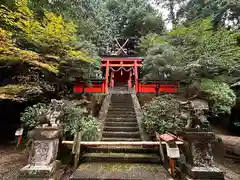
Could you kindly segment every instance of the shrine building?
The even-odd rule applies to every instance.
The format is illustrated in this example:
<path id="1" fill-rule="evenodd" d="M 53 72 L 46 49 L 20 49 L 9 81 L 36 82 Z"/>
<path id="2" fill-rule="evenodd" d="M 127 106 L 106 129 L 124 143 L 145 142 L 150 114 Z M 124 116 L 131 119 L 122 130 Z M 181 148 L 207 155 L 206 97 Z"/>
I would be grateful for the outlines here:
<path id="1" fill-rule="evenodd" d="M 154 93 L 158 92 L 173 93 L 177 93 L 179 90 L 179 83 L 176 81 L 161 80 L 157 81 L 147 81 L 143 83 L 140 77 L 141 68 L 143 64 L 144 58 L 140 57 L 129 56 L 126 48 L 122 47 L 127 44 L 125 40 L 122 46 L 117 40 L 117 44 L 119 47 L 115 52 L 110 55 L 101 57 L 102 61 L 101 69 L 103 73 L 103 79 L 91 79 L 91 84 L 86 86 L 85 82 L 76 82 L 74 89 L 74 93 L 81 93 L 85 92 L 92 93 L 108 93 L 118 89 L 139 93 Z"/>

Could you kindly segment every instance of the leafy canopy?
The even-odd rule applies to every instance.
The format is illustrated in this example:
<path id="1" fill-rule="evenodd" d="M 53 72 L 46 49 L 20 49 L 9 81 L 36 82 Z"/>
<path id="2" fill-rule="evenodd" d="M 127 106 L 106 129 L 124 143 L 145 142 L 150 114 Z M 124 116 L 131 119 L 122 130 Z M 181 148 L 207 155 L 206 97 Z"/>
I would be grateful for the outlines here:
<path id="1" fill-rule="evenodd" d="M 147 52 L 146 62 L 143 65 L 143 72 L 145 77 L 149 77 L 152 79 L 160 79 L 163 72 L 168 72 L 171 76 L 167 78 L 179 80 L 185 83 L 188 87 L 195 86 L 198 90 L 197 95 L 207 99 L 212 103 L 213 109 L 217 114 L 224 113 L 230 113 L 231 108 L 236 104 L 236 97 L 234 94 L 233 90 L 230 89 L 230 85 L 238 81 L 240 76 L 239 70 L 240 58 L 240 47 L 237 42 L 235 33 L 223 28 L 213 29 L 211 21 L 211 18 L 204 19 L 194 22 L 187 26 L 179 26 L 164 36 L 156 36 L 155 34 L 154 40 L 150 39 L 151 35 L 142 38 L 141 45 L 143 47 L 149 46 L 150 48 Z M 160 50 L 163 46 L 165 50 Z"/>

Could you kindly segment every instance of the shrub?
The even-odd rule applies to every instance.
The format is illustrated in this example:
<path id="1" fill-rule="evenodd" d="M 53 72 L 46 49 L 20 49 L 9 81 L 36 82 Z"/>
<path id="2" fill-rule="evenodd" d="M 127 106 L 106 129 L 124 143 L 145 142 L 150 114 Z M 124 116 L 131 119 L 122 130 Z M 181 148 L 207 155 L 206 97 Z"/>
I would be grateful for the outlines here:
<path id="1" fill-rule="evenodd" d="M 37 103 L 39 104 L 36 104 L 32 106 L 27 107 L 21 115 L 20 121 L 24 123 L 24 124 L 30 128 L 32 128 L 36 127 L 39 121 L 39 117 L 47 112 L 47 105 L 42 103 Z"/>
<path id="2" fill-rule="evenodd" d="M 185 127 L 184 126 L 184 120 L 181 116 L 180 107 L 180 102 L 175 99 L 174 99 L 172 95 L 162 95 L 162 96 L 154 98 L 153 100 L 143 106 L 143 111 L 144 115 L 143 119 L 143 123 L 147 133 L 154 135 L 155 132 L 163 133 L 167 131 L 173 131 L 179 128 Z"/>
<path id="3" fill-rule="evenodd" d="M 90 141 L 91 140 L 96 140 L 99 128 L 99 125 L 97 121 L 93 116 L 89 114 L 87 108 L 83 107 L 81 102 L 78 102 L 70 101 L 66 103 L 63 109 L 63 113 L 62 122 L 64 129 L 65 132 L 69 132 L 72 135 L 76 133 L 77 132 L 81 132 L 82 136 L 82 140 Z"/>
<path id="4" fill-rule="evenodd" d="M 230 114 L 231 112 L 232 107 L 236 104 L 236 96 L 234 92 L 229 86 L 228 84 L 215 81 L 208 79 L 203 79 L 201 83 L 201 91 L 202 91 L 206 94 L 207 98 L 211 101 L 213 112 L 217 114 Z"/>
<path id="5" fill-rule="evenodd" d="M 81 132 L 82 136 L 82 140 L 88 141 L 95 140 L 97 140 L 96 139 L 98 135 L 99 125 L 96 119 L 91 115 L 89 113 L 84 102 L 80 101 L 66 101 L 64 104 L 62 111 L 60 122 L 63 128 L 64 134 L 69 133 L 73 135 L 77 132 Z M 21 115 L 21 121 L 30 128 L 32 128 L 36 127 L 39 121 L 40 116 L 44 115 L 47 111 L 49 107 L 45 104 L 39 103 L 38 104 L 28 107 L 25 110 Z"/>

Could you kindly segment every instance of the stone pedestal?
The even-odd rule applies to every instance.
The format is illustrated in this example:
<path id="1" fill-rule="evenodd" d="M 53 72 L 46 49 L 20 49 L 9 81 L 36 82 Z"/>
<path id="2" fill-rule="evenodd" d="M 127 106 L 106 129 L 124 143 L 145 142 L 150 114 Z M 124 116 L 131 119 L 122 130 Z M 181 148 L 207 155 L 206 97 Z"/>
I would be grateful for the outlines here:
<path id="1" fill-rule="evenodd" d="M 23 180 L 24 179 L 32 179 L 32 180 L 36 179 L 53 180 L 53 176 L 57 169 L 57 164 L 58 164 L 56 160 L 58 151 L 59 143 L 59 139 L 61 134 L 59 129 L 57 128 L 50 127 L 46 127 L 44 128 L 36 128 L 32 131 L 29 134 L 33 141 L 32 148 L 29 159 L 29 164 L 22 168 L 20 171 L 19 179 Z"/>
<path id="2" fill-rule="evenodd" d="M 215 134 L 212 132 L 208 132 L 203 130 L 191 129 L 187 129 L 179 133 L 179 134 L 183 139 L 185 142 L 185 150 L 186 164 L 184 165 L 185 173 L 193 179 L 203 180 L 204 179 L 224 180 L 224 176 L 223 172 L 216 167 L 214 161 L 211 144 L 215 138 Z"/>

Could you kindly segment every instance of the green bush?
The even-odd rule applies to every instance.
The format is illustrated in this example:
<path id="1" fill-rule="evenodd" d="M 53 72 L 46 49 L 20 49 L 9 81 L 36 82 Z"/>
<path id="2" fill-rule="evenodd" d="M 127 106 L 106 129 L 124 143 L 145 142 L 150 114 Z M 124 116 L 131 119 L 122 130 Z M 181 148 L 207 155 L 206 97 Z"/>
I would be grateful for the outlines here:
<path id="1" fill-rule="evenodd" d="M 93 117 L 88 111 L 84 102 L 80 101 L 65 101 L 62 111 L 60 122 L 62 126 L 63 130 L 65 134 L 68 133 L 72 135 L 73 135 L 77 132 L 81 132 L 82 136 L 82 140 L 89 141 L 96 140 L 98 133 L 99 129 L 99 125 L 96 118 Z M 49 107 L 45 104 L 39 103 L 38 104 L 28 107 L 25 110 L 21 115 L 21 121 L 30 128 L 32 128 L 36 127 L 39 121 L 40 117 L 46 113 Z"/>
<path id="2" fill-rule="evenodd" d="M 201 85 L 200 89 L 206 94 L 207 98 L 211 101 L 213 112 L 217 114 L 230 114 L 231 112 L 232 107 L 236 104 L 236 96 L 234 92 L 229 86 L 228 84 L 215 81 L 208 79 L 203 79 L 201 83 Z"/>
<path id="3" fill-rule="evenodd" d="M 179 101 L 178 101 L 171 95 L 162 95 L 162 96 L 154 98 L 153 100 L 143 106 L 143 112 L 144 116 L 143 118 L 143 122 L 146 132 L 152 135 L 156 134 L 154 133 L 156 132 L 163 133 L 167 131 L 173 131 L 180 128 L 183 128 L 185 123 L 183 118 L 181 118 L 180 105 Z"/>
<path id="4" fill-rule="evenodd" d="M 82 105 L 80 102 L 68 101 L 70 102 L 66 103 L 63 109 L 62 123 L 64 128 L 65 133 L 66 132 L 68 132 L 72 135 L 73 135 L 77 132 L 81 132 L 82 136 L 82 140 L 90 141 L 92 140 L 96 140 L 98 133 L 99 129 L 99 125 L 96 119 L 91 115 L 89 113 L 85 107 L 82 107 Z"/>
<path id="5" fill-rule="evenodd" d="M 25 112 L 21 113 L 20 121 L 24 123 L 24 124 L 30 128 L 32 128 L 36 127 L 39 121 L 39 117 L 46 113 L 47 111 L 47 105 L 42 103 L 37 103 L 39 104 L 36 104 L 32 106 L 27 107 L 24 111 Z"/>

